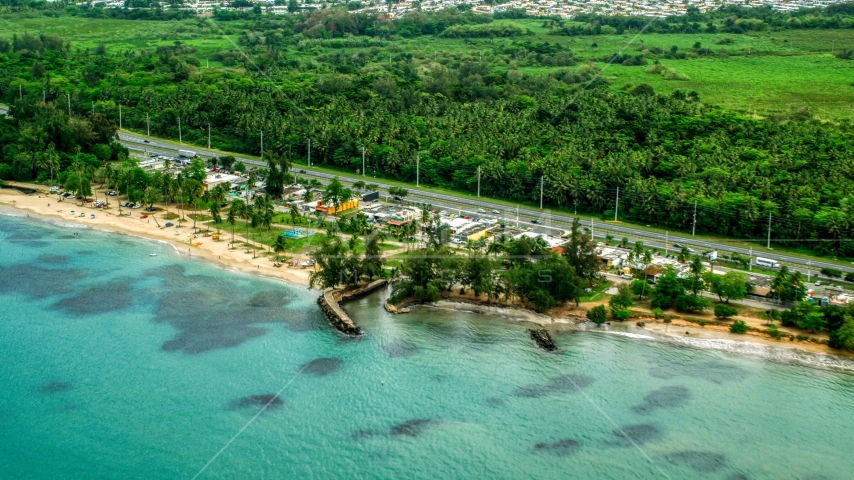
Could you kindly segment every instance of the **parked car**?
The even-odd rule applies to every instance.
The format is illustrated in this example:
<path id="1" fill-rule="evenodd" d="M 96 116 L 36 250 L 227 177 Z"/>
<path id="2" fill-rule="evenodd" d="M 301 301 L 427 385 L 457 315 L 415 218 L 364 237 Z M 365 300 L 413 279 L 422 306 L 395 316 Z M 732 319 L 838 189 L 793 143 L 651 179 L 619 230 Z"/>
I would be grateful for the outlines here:
<path id="1" fill-rule="evenodd" d="M 298 173 L 300 173 L 305 174 L 306 172 L 306 170 L 304 169 L 300 169 Z"/>
<path id="2" fill-rule="evenodd" d="M 136 209 L 141 208 L 141 205 L 137 203 L 135 204 L 133 204 L 131 208 Z"/>
<path id="3" fill-rule="evenodd" d="M 500 214 L 500 211 L 496 210 L 492 210 L 492 213 L 495 214 Z"/>
<path id="4" fill-rule="evenodd" d="M 145 210 L 149 212 L 153 212 L 157 210 L 155 207 L 147 207 Z"/>
<path id="5" fill-rule="evenodd" d="M 60 187 L 54 186 L 49 189 L 49 193 L 54 193 L 58 191 Z"/>
<path id="6" fill-rule="evenodd" d="M 633 276 L 630 274 L 623 274 L 619 276 L 621 278 L 629 280 L 633 279 Z"/>
<path id="7" fill-rule="evenodd" d="M 112 191 L 108 192 L 108 195 L 111 196 L 117 196 L 118 194 L 118 192 L 116 191 Z"/>
<path id="8" fill-rule="evenodd" d="M 540 221 L 536 219 L 534 219 L 530 221 L 532 222 L 530 223 L 536 224 L 540 224 Z"/>
<path id="9" fill-rule="evenodd" d="M 302 263 L 301 266 L 303 268 L 314 266 L 315 262 L 315 260 L 311 259 L 307 261 Z"/>

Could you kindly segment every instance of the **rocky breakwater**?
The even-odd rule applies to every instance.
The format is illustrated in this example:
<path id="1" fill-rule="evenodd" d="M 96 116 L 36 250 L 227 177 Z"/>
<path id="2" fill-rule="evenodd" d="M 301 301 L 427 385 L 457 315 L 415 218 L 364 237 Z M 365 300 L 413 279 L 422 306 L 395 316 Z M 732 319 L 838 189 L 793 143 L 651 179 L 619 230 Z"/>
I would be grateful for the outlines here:
<path id="1" fill-rule="evenodd" d="M 323 312 L 329 320 L 332 326 L 341 332 L 348 335 L 359 335 L 363 332 L 352 320 L 346 312 L 342 309 L 340 305 L 348 301 L 354 300 L 374 291 L 386 285 L 387 282 L 384 278 L 370 283 L 362 287 L 347 291 L 335 290 L 331 290 L 326 292 L 318 298 L 317 302 Z"/>
<path id="2" fill-rule="evenodd" d="M 361 335 L 361 330 L 341 308 L 334 296 L 332 290 L 320 296 L 317 301 L 322 311 L 328 319 L 333 327 L 345 334 L 350 335 Z"/>
<path id="3" fill-rule="evenodd" d="M 549 351 L 555 351 L 557 348 L 557 346 L 547 330 L 543 329 L 529 329 L 528 331 L 532 339 L 538 346 L 544 350 Z"/>

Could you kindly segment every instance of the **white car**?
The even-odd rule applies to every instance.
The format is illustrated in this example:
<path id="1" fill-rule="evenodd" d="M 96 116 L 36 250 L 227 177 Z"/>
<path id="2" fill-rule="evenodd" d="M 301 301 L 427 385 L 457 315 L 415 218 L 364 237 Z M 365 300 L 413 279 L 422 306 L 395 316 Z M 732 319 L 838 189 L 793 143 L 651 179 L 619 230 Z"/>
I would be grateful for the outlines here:
<path id="1" fill-rule="evenodd" d="M 135 204 L 133 204 L 131 208 L 136 209 L 141 208 L 141 205 L 137 203 Z"/>
<path id="2" fill-rule="evenodd" d="M 500 214 L 500 211 L 496 210 L 492 210 L 492 213 L 495 214 Z"/>
<path id="3" fill-rule="evenodd" d="M 621 278 L 629 280 L 633 279 L 633 276 L 630 274 L 623 274 L 619 276 Z"/>
<path id="4" fill-rule="evenodd" d="M 481 208 L 482 209 L 478 209 L 478 213 L 486 213 L 486 211 L 485 210 Z"/>
<path id="5" fill-rule="evenodd" d="M 115 191 L 108 192 L 108 195 L 111 196 L 117 196 L 118 194 L 118 192 L 116 191 Z"/>
<path id="6" fill-rule="evenodd" d="M 59 187 L 54 186 L 49 189 L 49 193 L 54 193 L 58 191 L 59 189 Z"/>

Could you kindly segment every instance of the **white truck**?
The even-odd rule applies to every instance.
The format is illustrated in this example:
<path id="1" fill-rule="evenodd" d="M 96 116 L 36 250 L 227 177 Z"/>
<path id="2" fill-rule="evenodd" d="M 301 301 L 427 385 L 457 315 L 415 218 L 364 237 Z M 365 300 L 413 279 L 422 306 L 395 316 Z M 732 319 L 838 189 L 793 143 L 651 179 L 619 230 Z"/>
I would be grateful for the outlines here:
<path id="1" fill-rule="evenodd" d="M 178 154 L 180 157 L 187 158 L 192 158 L 196 156 L 196 152 L 187 150 L 178 150 Z"/>

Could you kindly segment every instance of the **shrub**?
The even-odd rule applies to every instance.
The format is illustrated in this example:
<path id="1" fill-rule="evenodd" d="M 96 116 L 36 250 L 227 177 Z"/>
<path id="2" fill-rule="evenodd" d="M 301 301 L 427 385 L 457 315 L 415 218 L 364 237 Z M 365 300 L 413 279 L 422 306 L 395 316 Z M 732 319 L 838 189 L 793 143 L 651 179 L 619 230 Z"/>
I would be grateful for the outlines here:
<path id="1" fill-rule="evenodd" d="M 624 309 L 616 309 L 612 310 L 612 314 L 616 320 L 623 321 L 629 318 L 630 318 L 630 312 L 628 309 L 622 308 Z"/>
<path id="2" fill-rule="evenodd" d="M 660 308 L 654 308 L 652 311 L 653 314 L 656 319 L 659 319 L 663 317 L 664 315 L 663 310 Z"/>
<path id="3" fill-rule="evenodd" d="M 689 81 L 690 79 L 687 75 L 676 72 L 672 70 L 668 70 L 664 75 L 665 80 Z"/>
<path id="4" fill-rule="evenodd" d="M 727 318 L 738 314 L 738 311 L 734 308 L 730 306 L 723 304 L 717 304 L 714 309 L 714 316 L 721 318 Z"/>
<path id="5" fill-rule="evenodd" d="M 706 325 L 706 321 L 704 320 L 699 320 L 699 322 L 698 322 L 700 326 L 704 326 Z"/>
<path id="6" fill-rule="evenodd" d="M 795 337 L 798 341 L 805 341 L 809 340 L 809 336 L 800 334 Z"/>
<path id="7" fill-rule="evenodd" d="M 667 71 L 669 69 L 662 64 L 658 63 L 654 63 L 654 64 L 650 66 L 646 69 L 646 73 L 655 74 L 661 74 Z"/>
<path id="8" fill-rule="evenodd" d="M 779 330 L 777 326 L 772 325 L 767 328 L 765 332 L 766 333 L 776 339 L 779 340 L 782 338 L 783 334 Z"/>
<path id="9" fill-rule="evenodd" d="M 730 332 L 738 334 L 744 334 L 748 331 L 748 327 L 746 323 L 740 320 L 736 320 L 730 327 Z"/>
<path id="10" fill-rule="evenodd" d="M 602 304 L 593 308 L 586 313 L 587 318 L 595 324 L 600 325 L 606 321 L 607 313 L 606 309 Z"/>

